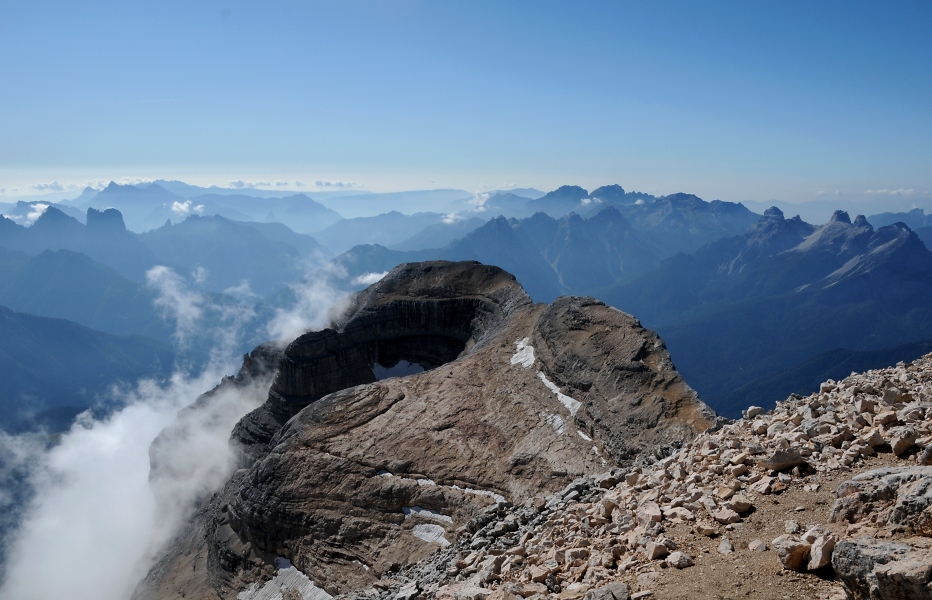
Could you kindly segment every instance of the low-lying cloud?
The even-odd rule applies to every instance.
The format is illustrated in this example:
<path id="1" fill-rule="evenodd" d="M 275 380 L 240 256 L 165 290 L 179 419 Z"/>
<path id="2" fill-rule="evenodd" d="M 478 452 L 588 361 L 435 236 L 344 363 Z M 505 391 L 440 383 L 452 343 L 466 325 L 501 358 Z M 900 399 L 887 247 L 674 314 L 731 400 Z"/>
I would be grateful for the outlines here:
<path id="1" fill-rule="evenodd" d="M 187 216 L 191 214 L 203 214 L 205 208 L 204 204 L 194 205 L 191 200 L 186 200 L 183 202 L 174 201 L 170 207 L 171 211 L 181 216 Z"/>
<path id="2" fill-rule="evenodd" d="M 865 190 L 864 194 L 871 195 L 905 196 L 931 195 L 928 191 L 924 192 L 913 189 L 907 189 L 901 188 L 899 189 L 879 189 L 875 190 L 871 189 Z"/>
<path id="3" fill-rule="evenodd" d="M 139 580 L 145 575 L 161 547 L 181 530 L 199 501 L 218 490 L 231 474 L 237 461 L 227 441 L 235 422 L 266 399 L 269 378 L 239 388 L 227 382 L 192 405 L 201 394 L 214 388 L 224 376 L 235 372 L 239 358 L 235 351 L 244 323 L 255 316 L 251 307 L 239 304 L 219 305 L 188 287 L 188 281 L 167 267 L 156 267 L 147 272 L 147 284 L 156 291 L 156 304 L 177 327 L 179 341 L 197 336 L 212 336 L 216 350 L 206 368 L 194 374 L 180 369 L 167 381 L 142 380 L 130 389 L 113 389 L 111 401 L 122 408 L 103 420 L 95 421 L 86 412 L 57 445 L 48 450 L 45 435 L 13 436 L 0 434 L 0 473 L 26 473 L 26 486 L 33 494 L 6 549 L 7 563 L 0 595 L 3 600 L 62 598 L 81 600 L 115 600 L 128 598 Z M 295 287 L 297 303 L 290 311 L 280 311 L 268 328 L 282 336 L 328 322 L 333 306 L 345 297 L 323 277 Z M 0 489 L 0 505 L 10 516 L 16 499 Z M 212 314 L 211 327 L 206 326 L 205 317 Z M 150 458 L 154 467 L 150 477 Z"/>
<path id="4" fill-rule="evenodd" d="M 46 183 L 42 183 L 31 185 L 30 188 L 37 191 L 45 191 L 60 192 L 66 189 L 64 185 L 60 183 L 56 180 L 51 182 Z"/>
<path id="5" fill-rule="evenodd" d="M 365 273 L 354 278 L 352 283 L 356 285 L 371 285 L 379 281 L 387 275 L 388 271 L 382 272 L 373 272 Z"/>
<path id="6" fill-rule="evenodd" d="M 295 300 L 286 308 L 278 308 L 266 328 L 270 339 L 287 343 L 306 332 L 326 327 L 337 314 L 346 307 L 348 300 L 347 292 L 334 285 L 334 281 L 346 280 L 346 273 L 341 269 L 334 267 L 327 267 L 316 272 L 300 283 L 290 286 Z"/>
<path id="7" fill-rule="evenodd" d="M 315 186 L 325 188 L 329 187 L 342 188 L 351 188 L 359 186 L 356 182 L 342 181 L 324 180 L 315 180 Z"/>
<path id="8" fill-rule="evenodd" d="M 272 186 L 271 182 L 263 181 L 246 181 L 239 179 L 241 180 L 229 181 L 229 187 L 237 189 L 250 189 L 262 187 L 270 187 Z"/>

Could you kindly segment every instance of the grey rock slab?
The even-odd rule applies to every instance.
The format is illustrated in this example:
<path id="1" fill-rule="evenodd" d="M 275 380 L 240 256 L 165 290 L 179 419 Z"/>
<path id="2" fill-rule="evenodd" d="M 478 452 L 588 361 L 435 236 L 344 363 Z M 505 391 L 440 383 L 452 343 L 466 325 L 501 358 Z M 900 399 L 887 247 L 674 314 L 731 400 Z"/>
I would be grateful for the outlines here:
<path id="1" fill-rule="evenodd" d="M 932 466 L 896 467 L 876 469 L 859 475 L 839 486 L 830 515 L 831 522 L 857 523 L 869 517 L 877 526 L 890 526 L 908 534 L 932 536 Z"/>
<path id="2" fill-rule="evenodd" d="M 777 471 L 785 471 L 801 465 L 806 462 L 804 458 L 798 451 L 790 449 L 788 450 L 778 450 L 768 458 L 758 463 L 765 468 Z"/>
<path id="3" fill-rule="evenodd" d="M 628 585 L 619 582 L 615 582 L 602 587 L 587 591 L 583 600 L 630 600 L 630 591 Z"/>
<path id="4" fill-rule="evenodd" d="M 832 565 L 838 577 L 856 600 L 866 599 L 875 600 L 932 600 L 932 549 L 899 542 L 877 540 L 872 538 L 861 538 L 853 540 L 841 540 L 835 547 L 832 558 Z"/>

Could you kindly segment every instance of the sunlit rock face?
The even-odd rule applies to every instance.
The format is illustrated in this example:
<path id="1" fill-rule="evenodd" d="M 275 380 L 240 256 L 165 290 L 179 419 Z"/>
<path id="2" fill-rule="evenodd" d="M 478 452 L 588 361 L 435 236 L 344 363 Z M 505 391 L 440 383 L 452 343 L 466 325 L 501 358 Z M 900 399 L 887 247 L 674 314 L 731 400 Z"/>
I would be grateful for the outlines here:
<path id="1" fill-rule="evenodd" d="M 232 440 L 243 449 L 244 465 L 193 520 L 190 533 L 170 547 L 137 591 L 136 598 L 164 597 L 185 589 L 211 589 L 214 597 L 232 598 L 249 584 L 274 577 L 273 559 L 283 556 L 320 587 L 333 594 L 363 586 L 404 565 L 420 560 L 455 540 L 457 530 L 500 501 L 516 503 L 559 490 L 579 476 L 604 472 L 645 452 L 665 452 L 714 424 L 715 416 L 677 374 L 661 340 L 632 317 L 590 298 L 563 297 L 549 305 L 533 304 L 513 277 L 500 269 L 471 262 L 404 264 L 355 298 L 349 309 L 328 330 L 302 335 L 285 349 L 267 402 L 236 425 Z M 190 565 L 193 556 L 204 557 L 196 569 Z"/>
<path id="2" fill-rule="evenodd" d="M 511 275 L 501 269 L 471 262 L 453 263 L 439 261 L 401 265 L 388 276 L 356 296 L 348 310 L 327 329 L 306 333 L 286 346 L 266 403 L 244 419 L 236 428 L 233 437 L 247 460 L 266 452 L 272 435 L 288 420 L 309 404 L 330 393 L 394 376 L 431 369 L 451 361 L 483 341 L 516 309 L 530 304 L 531 300 Z"/>

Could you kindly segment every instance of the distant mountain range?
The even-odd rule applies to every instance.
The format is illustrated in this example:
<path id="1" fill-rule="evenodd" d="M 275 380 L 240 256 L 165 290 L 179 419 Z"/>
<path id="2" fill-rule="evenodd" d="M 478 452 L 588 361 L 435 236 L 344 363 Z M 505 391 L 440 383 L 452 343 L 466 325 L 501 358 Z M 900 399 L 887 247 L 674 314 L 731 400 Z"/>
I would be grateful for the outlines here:
<path id="1" fill-rule="evenodd" d="M 525 219 L 495 218 L 458 239 L 432 250 L 420 248 L 409 253 L 369 246 L 354 248 L 336 260 L 352 275 L 384 271 L 402 262 L 432 258 L 455 260 L 478 260 L 500 266 L 515 274 L 536 301 L 550 301 L 561 293 L 594 294 L 618 281 L 631 278 L 656 267 L 661 260 L 677 252 L 693 250 L 712 240 L 742 232 L 759 218 L 741 205 L 717 201 L 709 203 L 691 195 L 678 194 L 646 202 L 635 201 L 627 205 L 602 204 L 585 219 L 573 211 L 558 219 L 541 211 Z M 574 193 L 578 197 L 584 190 L 566 185 L 562 198 Z"/>
<path id="2" fill-rule="evenodd" d="M 760 216 L 741 204 L 703 200 L 685 192 L 658 197 L 610 185 L 590 191 L 569 185 L 547 193 L 525 188 L 474 195 L 457 190 L 433 190 L 392 195 L 351 193 L 326 197 L 330 208 L 303 195 L 280 197 L 263 192 L 200 188 L 173 181 L 137 186 L 111 185 L 98 193 L 89 192 L 67 205 L 17 204 L 14 220 L 0 217 L 0 304 L 14 311 L 69 320 L 110 335 L 140 334 L 165 345 L 172 342 L 174 329 L 154 307 L 155 291 L 146 285 L 145 272 L 157 264 L 169 266 L 218 307 L 249 306 L 256 316 L 246 325 L 249 342 L 262 341 L 261 323 L 276 309 L 298 301 L 290 286 L 305 279 L 330 278 L 335 286 L 360 288 L 400 263 L 433 259 L 474 260 L 497 265 L 513 273 L 536 301 L 550 301 L 562 294 L 593 295 L 635 315 L 664 338 L 680 371 L 717 410 L 730 415 L 750 403 L 767 404 L 824 379 L 833 364 L 856 364 L 859 370 L 883 365 L 876 362 L 907 355 L 932 336 L 932 259 L 932 216 L 919 209 L 852 219 L 837 211 L 825 225 L 815 226 L 772 207 Z M 348 213 L 370 211 L 393 198 L 412 206 L 443 200 L 444 212 L 386 213 L 343 219 L 331 207 L 349 206 Z M 145 233 L 134 233 L 124 225 L 124 209 L 139 223 L 153 223 Z M 314 273 L 333 253 L 340 253 L 326 271 Z M 207 346 L 187 349 L 188 357 L 209 352 Z M 312 237 L 279 221 L 315 230 Z"/>
<path id="3" fill-rule="evenodd" d="M 111 386 L 118 383 L 133 384 L 142 377 L 165 377 L 173 371 L 175 355 L 170 346 L 139 336 L 116 336 L 104 333 L 61 319 L 52 319 L 15 312 L 0 305 L 0 427 L 13 431 L 43 426 L 57 432 L 68 426 L 75 415 L 93 406 L 105 408 L 114 404 L 109 392 Z"/>
<path id="4" fill-rule="evenodd" d="M 213 189 L 211 193 L 188 197 L 170 191 L 157 183 L 142 186 L 122 185 L 111 182 L 105 189 L 70 203 L 74 208 L 82 210 L 115 208 L 121 212 L 129 229 L 138 233 L 162 226 L 166 221 L 179 222 L 191 215 L 209 216 L 218 215 L 232 220 L 251 221 L 281 221 L 296 231 L 307 233 L 322 229 L 343 218 L 339 214 L 303 194 L 272 197 L 261 197 L 243 194 L 223 194 Z"/>
<path id="5" fill-rule="evenodd" d="M 136 282 L 145 282 L 145 272 L 156 265 L 166 265 L 187 276 L 198 271 L 198 284 L 206 291 L 221 292 L 248 283 L 252 292 L 265 296 L 299 279 L 333 256 L 311 236 L 296 233 L 280 223 L 239 222 L 219 216 L 190 215 L 176 225 L 171 222 L 142 234 L 127 231 L 120 212 L 112 208 L 101 211 L 89 207 L 85 225 L 50 205 L 31 227 L 23 227 L 0 215 L 0 246 L 33 255 L 49 250 L 67 250 L 84 254 L 103 265 L 109 266 L 126 278 Z"/>
<path id="6" fill-rule="evenodd" d="M 713 242 L 691 254 L 671 257 L 650 273 L 605 291 L 602 299 L 639 317 L 645 325 L 660 332 L 680 370 L 707 401 L 725 414 L 733 415 L 746 404 L 730 395 L 732 391 L 775 372 L 788 369 L 819 354 L 841 348 L 852 351 L 875 351 L 932 338 L 932 254 L 909 228 L 901 223 L 876 229 L 861 215 L 852 222 L 846 212 L 836 212 L 828 223 L 816 228 L 796 218 L 786 220 L 780 210 L 772 207 L 745 235 Z M 754 399 L 771 404 L 779 398 Z"/>

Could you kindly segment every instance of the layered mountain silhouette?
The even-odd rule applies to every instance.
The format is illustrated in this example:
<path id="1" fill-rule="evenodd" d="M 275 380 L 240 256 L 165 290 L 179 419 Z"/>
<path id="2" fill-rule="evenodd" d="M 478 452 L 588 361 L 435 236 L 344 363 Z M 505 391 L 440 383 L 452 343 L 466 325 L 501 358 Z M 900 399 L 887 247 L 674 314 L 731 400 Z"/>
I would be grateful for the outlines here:
<path id="1" fill-rule="evenodd" d="M 138 239 L 152 252 L 157 264 L 166 265 L 181 273 L 188 274 L 203 269 L 203 278 L 197 278 L 207 289 L 219 292 L 248 283 L 250 291 L 262 295 L 267 295 L 292 282 L 296 281 L 331 255 L 312 238 L 292 232 L 280 224 L 237 222 L 218 216 L 203 217 L 192 215 L 179 224 L 166 223 L 163 227 L 139 235 Z"/>
<path id="2" fill-rule="evenodd" d="M 827 224 L 816 228 L 796 218 L 788 219 L 774 207 L 745 235 L 713 242 L 691 254 L 681 254 L 664 261 L 656 270 L 605 292 L 604 300 L 634 315 L 663 335 L 682 373 L 718 411 L 734 416 L 742 403 L 728 394 L 752 381 L 789 368 L 822 353 L 839 348 L 855 351 L 878 350 L 932 338 L 932 254 L 902 222 L 875 230 L 862 215 L 852 222 L 847 214 L 838 210 Z M 744 399 L 772 403 L 778 397 Z"/>
<path id="3" fill-rule="evenodd" d="M 880 227 L 900 222 L 912 229 L 928 248 L 932 249 L 932 214 L 926 215 L 923 208 L 916 208 L 907 212 L 895 213 L 888 212 L 875 215 L 868 217 L 868 221 L 875 227 Z"/>
<path id="4" fill-rule="evenodd" d="M 322 229 L 343 218 L 339 214 L 303 194 L 290 195 L 282 197 L 257 197 L 252 195 L 211 193 L 192 196 L 175 193 L 156 183 L 141 186 L 131 185 L 122 185 L 111 182 L 106 188 L 75 206 L 80 209 L 95 208 L 101 210 L 114 207 L 121 212 L 131 230 L 140 232 L 161 226 L 167 219 L 177 223 L 190 215 L 208 216 L 219 215 L 234 220 L 246 220 L 265 221 L 271 213 L 288 224 L 292 229 L 306 233 Z"/>
<path id="5" fill-rule="evenodd" d="M 201 269 L 203 289 L 219 292 L 248 283 L 253 292 L 265 295 L 295 281 L 333 255 L 312 237 L 297 233 L 282 224 L 234 221 L 224 217 L 191 215 L 179 223 L 167 222 L 161 227 L 139 235 L 127 230 L 120 212 L 112 208 L 101 211 L 89 207 L 86 225 L 50 205 L 31 227 L 23 227 L 0 215 L 0 247 L 35 255 L 48 250 L 67 250 L 84 254 L 96 262 L 110 267 L 126 278 L 136 282 L 144 282 L 146 271 L 157 265 L 166 265 L 186 276 Z"/>
<path id="6" fill-rule="evenodd" d="M 336 254 L 342 253 L 357 245 L 367 243 L 391 246 L 401 243 L 429 227 L 443 224 L 444 215 L 432 212 L 424 212 L 407 215 L 397 211 L 391 211 L 375 216 L 344 219 L 316 233 L 315 238 Z"/>
<path id="7" fill-rule="evenodd" d="M 713 239 L 741 233 L 759 218 L 740 205 L 717 201 L 709 203 L 693 196 L 677 195 L 648 203 L 635 200 L 626 205 L 602 204 L 600 209 L 590 211 L 585 218 L 574 211 L 557 219 L 541 211 L 525 219 L 494 218 L 466 235 L 439 248 L 406 253 L 370 245 L 355 247 L 336 260 L 352 276 L 389 270 L 402 262 L 432 259 L 459 260 L 475 260 L 499 265 L 513 273 L 535 300 L 549 301 L 564 293 L 584 293 L 598 295 L 599 291 L 619 281 L 640 275 L 657 266 L 663 258 L 682 250 L 693 250 Z M 550 198 L 580 197 L 586 190 L 573 186 L 565 186 L 562 193 Z M 614 196 L 624 196 L 619 186 Z"/>
<path id="8" fill-rule="evenodd" d="M 0 387 L 0 427 L 12 431 L 43 426 L 52 431 L 60 431 L 68 426 L 76 414 L 94 406 L 104 409 L 114 406 L 109 387 L 121 382 L 131 384 L 143 377 L 165 377 L 172 371 L 175 355 L 170 346 L 141 336 L 115 336 L 91 329 L 63 319 L 51 319 L 12 311 L 0 305 L 0 376 L 4 384 Z"/>

